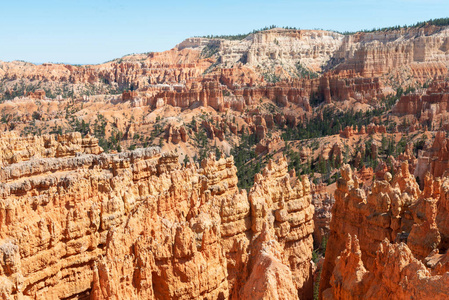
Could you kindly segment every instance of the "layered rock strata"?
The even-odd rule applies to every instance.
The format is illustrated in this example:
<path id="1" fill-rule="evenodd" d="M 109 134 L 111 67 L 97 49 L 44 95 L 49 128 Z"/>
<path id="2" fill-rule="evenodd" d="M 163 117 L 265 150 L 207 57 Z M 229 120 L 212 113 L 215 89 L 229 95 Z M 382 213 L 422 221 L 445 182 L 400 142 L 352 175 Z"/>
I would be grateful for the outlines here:
<path id="1" fill-rule="evenodd" d="M 335 62 L 341 62 L 336 68 L 336 73 L 343 75 L 350 73 L 355 73 L 359 74 L 363 77 L 376 77 L 384 75 L 388 73 L 394 73 L 401 70 L 412 73 L 425 82 L 430 77 L 445 74 L 447 70 L 448 51 L 447 47 L 449 36 L 449 31 L 447 27 L 429 26 L 418 28 L 405 28 L 384 32 L 358 33 L 346 36 L 342 41 L 342 45 L 333 57 Z"/>
<path id="2" fill-rule="evenodd" d="M 266 88 L 270 88 L 274 82 L 287 81 L 300 78 L 303 82 L 301 90 L 294 86 L 268 92 L 277 94 L 276 101 L 281 104 L 296 103 L 308 110 L 308 100 L 318 92 L 319 98 L 327 102 L 352 99 L 364 103 L 380 99 L 393 91 L 384 87 L 396 85 L 389 82 L 393 76 L 396 82 L 407 84 L 425 83 L 430 78 L 447 74 L 449 65 L 449 27 L 425 26 L 421 28 L 413 28 L 367 33 L 361 32 L 345 36 L 335 32 L 319 30 L 298 30 L 277 28 L 254 33 L 241 40 L 189 38 L 166 52 L 129 55 L 103 64 L 78 66 L 48 63 L 36 65 L 19 61 L 9 62 L 0 62 L 1 97 L 8 99 L 28 95 L 36 100 L 45 98 L 45 91 L 63 93 L 64 97 L 94 94 L 115 93 L 124 89 L 144 91 L 163 88 L 168 89 L 158 97 L 154 97 L 150 100 L 140 99 L 128 93 L 123 99 L 133 100 L 139 106 L 146 102 L 158 107 L 162 103 L 185 107 L 196 101 L 203 101 L 208 90 L 221 92 L 221 88 L 210 87 L 203 89 L 194 86 L 206 80 L 220 83 L 233 93 L 229 105 L 241 111 L 244 104 L 239 97 L 243 94 L 256 96 Z M 212 94 L 210 107 L 219 107 L 224 95 Z M 243 88 L 262 87 L 262 91 L 244 91 Z M 399 111 L 414 109 L 405 103 Z M 416 102 L 416 99 L 404 100 L 405 102 Z"/>
<path id="3" fill-rule="evenodd" d="M 83 89 L 95 87 L 101 89 L 108 85 L 112 87 L 131 88 L 137 89 L 156 84 L 170 84 L 184 82 L 200 76 L 212 64 L 214 60 L 201 58 L 199 50 L 181 50 L 174 49 L 159 53 L 151 53 L 132 55 L 98 65 L 86 65 L 80 66 L 46 63 L 39 65 L 18 61 L 8 62 L 0 62 L 0 81 L 15 83 L 22 81 L 31 86 L 38 82 L 54 83 L 46 86 L 52 90 L 56 85 L 66 90 L 68 84 L 71 91 L 75 94 L 81 93 Z"/>
<path id="4" fill-rule="evenodd" d="M 358 177 L 353 174 L 349 166 L 345 165 L 342 169 L 342 177 L 338 182 L 332 214 L 331 229 L 320 284 L 321 298 L 326 299 L 377 299 L 381 297 L 392 297 L 396 299 L 409 299 L 413 298 L 426 299 L 444 299 L 448 297 L 447 281 L 449 238 L 447 227 L 448 210 L 447 205 L 448 178 L 447 174 L 437 178 L 428 173 L 424 176 L 423 191 L 419 189 L 418 183 L 410 173 L 408 163 L 406 159 L 393 177 L 388 171 L 384 176 L 384 180 L 376 180 L 370 189 L 360 187 Z M 442 139 L 437 137 L 436 142 Z"/>
<path id="5" fill-rule="evenodd" d="M 416 91 L 416 92 L 402 96 L 393 108 L 392 112 L 398 116 L 411 115 L 416 116 L 417 120 L 422 124 L 429 125 L 438 125 L 434 122 L 441 120 L 436 116 L 448 113 L 449 91 L 449 82 L 443 78 L 438 78 L 431 82 L 428 88 Z"/>
<path id="6" fill-rule="evenodd" d="M 35 136 L 31 136 L 23 137 L 19 136 L 14 132 L 5 132 L 0 134 L 0 165 L 4 166 L 24 161 L 27 161 L 33 158 L 56 158 L 70 156 L 74 156 L 78 153 L 91 154 L 101 154 L 104 150 L 98 146 L 98 139 L 95 138 L 88 135 L 83 138 L 80 132 L 75 132 L 57 136 L 53 135 Z"/>
<path id="7" fill-rule="evenodd" d="M 427 173 L 429 173 L 435 177 L 439 177 L 443 175 L 449 167 L 449 154 L 448 143 L 449 141 L 446 137 L 446 133 L 442 131 L 437 132 L 434 140 L 432 144 L 428 149 L 419 151 L 417 163 L 415 169 L 414 174 L 420 181 L 422 184 Z"/>
<path id="8" fill-rule="evenodd" d="M 445 299 L 449 298 L 449 290 L 448 286 L 449 278 L 449 273 L 435 275 L 420 261 L 415 258 L 405 243 L 396 244 L 392 244 L 386 239 L 379 246 L 375 261 L 375 268 L 371 271 L 366 269 L 362 260 L 362 253 L 357 237 L 348 236 L 345 249 L 337 259 L 335 269 L 331 279 L 331 288 L 325 291 L 322 298 L 327 300 L 336 299 Z"/>
<path id="9" fill-rule="evenodd" d="M 342 178 L 337 181 L 337 189 L 335 193 L 335 203 L 332 209 L 332 217 L 328 247 L 321 277 L 320 290 L 322 291 L 329 287 L 329 281 L 335 266 L 335 260 L 344 248 L 347 234 L 356 235 L 359 239 L 363 262 L 367 269 L 373 269 L 378 244 L 386 238 L 393 242 L 402 238 L 404 232 L 407 237 L 414 223 L 412 212 L 412 208 L 418 201 L 420 194 L 420 189 L 413 176 L 409 171 L 406 161 L 394 177 L 386 172 L 384 180 L 374 181 L 371 190 L 366 191 L 360 185 L 360 180 L 352 171 L 348 164 L 341 168 Z"/>
<path id="10" fill-rule="evenodd" d="M 237 299 L 250 294 L 257 299 L 289 299 L 310 297 L 312 284 L 311 271 L 313 220 L 314 207 L 311 203 L 310 184 L 307 177 L 297 178 L 287 173 L 287 160 L 281 159 L 278 163 L 270 162 L 262 174 L 257 175 L 255 185 L 249 192 L 238 190 L 236 172 L 232 157 L 215 160 L 213 156 L 207 158 L 199 166 L 191 165 L 182 168 L 176 155 L 162 152 L 156 147 L 115 154 L 90 154 L 81 148 L 73 154 L 60 156 L 40 151 L 40 156 L 24 158 L 15 162 L 6 160 L 0 174 L 1 181 L 0 188 L 0 294 L 3 299 L 51 299 L 74 298 L 107 299 L 192 299 Z M 40 138 L 36 138 L 36 149 L 41 149 L 39 145 Z M 63 138 L 51 137 L 54 142 Z M 251 294 L 257 287 L 259 294 Z"/>

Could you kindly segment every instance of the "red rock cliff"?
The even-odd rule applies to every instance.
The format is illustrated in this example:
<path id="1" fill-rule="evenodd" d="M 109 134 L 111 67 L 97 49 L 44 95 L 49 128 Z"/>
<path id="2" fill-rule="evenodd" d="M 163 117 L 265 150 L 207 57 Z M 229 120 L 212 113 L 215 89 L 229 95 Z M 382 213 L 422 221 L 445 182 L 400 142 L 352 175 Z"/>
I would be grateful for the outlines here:
<path id="1" fill-rule="evenodd" d="M 447 203 L 448 177 L 434 178 L 429 172 L 424 179 L 424 190 L 420 190 L 414 177 L 410 174 L 407 162 L 404 161 L 394 177 L 387 172 L 383 180 L 376 180 L 370 190 L 359 188 L 358 178 L 354 176 L 347 165 L 342 168 L 342 177 L 339 181 L 335 195 L 336 202 L 332 211 L 331 231 L 320 283 L 321 295 L 323 299 L 378 299 L 383 297 L 398 299 L 445 299 L 449 295 L 447 271 L 449 267 L 447 257 L 449 241 L 447 226 L 448 208 Z"/>
<path id="2" fill-rule="evenodd" d="M 116 154 L 87 154 L 97 147 L 90 141 L 89 148 L 78 147 L 59 156 L 56 150 L 67 137 L 35 138 L 37 157 L 14 154 L 21 149 L 18 145 L 9 149 L 17 159 L 3 158 L 3 167 L 0 171 L 0 260 L 0 294 L 4 300 L 19 297 L 54 299 L 71 297 L 98 299 L 165 299 L 169 298 L 236 299 L 244 297 L 256 288 L 261 292 L 252 297 L 263 299 L 307 298 L 311 296 L 311 269 L 313 218 L 313 210 L 308 179 L 290 178 L 285 158 L 276 163 L 270 162 L 249 193 L 237 189 L 236 169 L 232 157 L 216 161 L 213 156 L 204 160 L 199 168 L 193 165 L 182 168 L 174 154 L 162 154 L 158 148 L 147 148 Z M 2 145 L 6 144 L 6 137 L 1 137 Z M 40 141 L 51 141 L 42 146 Z"/>

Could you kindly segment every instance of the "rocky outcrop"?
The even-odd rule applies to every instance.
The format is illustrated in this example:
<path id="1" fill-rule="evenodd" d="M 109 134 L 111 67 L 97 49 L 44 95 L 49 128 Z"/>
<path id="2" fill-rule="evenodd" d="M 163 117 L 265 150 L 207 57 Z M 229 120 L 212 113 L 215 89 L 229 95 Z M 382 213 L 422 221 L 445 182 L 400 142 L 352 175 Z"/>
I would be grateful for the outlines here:
<path id="1" fill-rule="evenodd" d="M 216 137 L 221 141 L 223 141 L 225 137 L 223 127 L 224 124 L 222 123 L 218 126 L 213 125 L 211 122 L 207 121 L 203 121 L 201 125 L 206 130 L 208 138 L 212 139 L 212 141 Z"/>
<path id="2" fill-rule="evenodd" d="M 447 228 L 448 209 L 446 203 L 448 184 L 447 174 L 434 175 L 428 171 L 423 178 L 422 191 L 410 170 L 406 154 L 394 177 L 387 171 L 383 180 L 376 180 L 370 189 L 360 188 L 360 181 L 351 171 L 350 167 L 346 165 L 341 169 L 342 177 L 338 182 L 332 214 L 331 230 L 322 273 L 320 289 L 323 299 L 351 299 L 389 297 L 397 299 L 408 299 L 413 298 L 428 299 L 432 298 L 445 299 L 449 291 L 443 287 L 446 283 L 445 275 L 448 268 L 447 252 L 449 243 Z M 446 135 L 438 133 L 434 143 L 433 150 L 436 156 Z M 345 235 L 349 237 L 345 246 Z M 419 163 L 415 170 L 420 170 Z"/>
<path id="3" fill-rule="evenodd" d="M 53 91 L 58 87 L 68 95 L 69 91 L 74 96 L 84 93 L 86 89 L 106 93 L 111 89 L 124 88 L 130 88 L 137 89 L 156 84 L 174 84 L 188 81 L 200 76 L 213 62 L 213 60 L 201 58 L 199 50 L 177 50 L 173 49 L 166 52 L 131 55 L 103 64 L 78 66 L 48 63 L 36 65 L 19 61 L 7 62 L 0 62 L 0 79 L 5 85 L 7 91 L 6 96 L 10 93 L 9 88 L 13 89 L 15 84 L 24 84 L 28 86 L 34 86 L 38 84 Z"/>
<path id="4" fill-rule="evenodd" d="M 135 99 L 138 95 L 137 91 L 124 91 L 122 94 L 122 101 L 131 101 L 135 100 Z"/>
<path id="5" fill-rule="evenodd" d="M 442 130 L 447 120 L 449 112 L 449 82 L 443 77 L 439 77 L 431 82 L 428 88 L 419 90 L 401 97 L 397 103 L 393 108 L 392 112 L 398 116 L 407 116 L 408 122 L 411 122 L 413 127 L 422 127 L 427 126 L 432 129 L 437 130 Z"/>
<path id="6" fill-rule="evenodd" d="M 178 49 L 200 49 L 207 52 L 212 48 L 215 56 L 219 58 L 217 68 L 229 68 L 229 66 L 243 66 L 252 68 L 262 73 L 268 72 L 277 78 L 284 79 L 300 76 L 309 76 L 315 72 L 323 73 L 332 69 L 333 78 L 322 77 L 323 96 L 329 101 L 333 98 L 344 100 L 349 97 L 373 99 L 382 95 L 379 77 L 389 74 L 395 76 L 399 82 L 406 81 L 412 77 L 417 81 L 422 83 L 435 76 L 447 74 L 448 68 L 448 47 L 449 31 L 447 27 L 433 26 L 369 32 L 360 32 L 345 36 L 332 32 L 316 30 L 289 30 L 277 28 L 248 35 L 244 40 L 235 40 L 195 38 L 188 39 L 178 45 Z"/>
<path id="7" fill-rule="evenodd" d="M 366 126 L 360 126 L 360 128 L 356 129 L 355 129 L 351 126 L 347 126 L 342 130 L 340 132 L 340 136 L 344 138 L 349 138 L 356 135 L 369 134 L 371 135 L 381 133 L 386 133 L 386 127 L 383 125 L 376 125 L 372 123 Z"/>
<path id="8" fill-rule="evenodd" d="M 183 126 L 174 126 L 170 124 L 165 130 L 165 138 L 168 144 L 169 143 L 177 144 L 180 142 L 187 142 L 189 138 L 186 128 Z"/>
<path id="9" fill-rule="evenodd" d="M 26 96 L 32 99 L 41 100 L 45 98 L 46 94 L 44 90 L 40 89 L 37 90 L 33 92 L 28 92 Z"/>
<path id="10" fill-rule="evenodd" d="M 342 42 L 343 35 L 333 32 L 318 30 L 290 30 L 279 28 L 276 28 L 251 34 L 243 40 L 234 40 L 195 38 L 190 38 L 177 45 L 177 49 L 215 49 L 220 58 L 221 65 L 234 65 L 242 62 L 246 65 L 274 72 L 276 68 L 272 63 L 273 60 L 277 61 L 277 65 L 283 64 L 285 71 L 294 72 L 298 72 L 297 63 L 300 62 L 303 67 L 315 72 L 320 71 L 329 60 L 334 52 L 339 48 Z"/>
<path id="11" fill-rule="evenodd" d="M 112 94 L 125 89 L 133 90 L 122 95 L 123 101 L 131 101 L 134 106 L 151 106 L 157 108 L 168 104 L 177 107 L 186 108 L 196 103 L 223 111 L 229 108 L 243 112 L 246 106 L 256 104 L 262 97 L 275 101 L 278 105 L 287 107 L 291 104 L 299 106 L 306 112 L 312 112 L 310 99 L 317 103 L 350 100 L 372 104 L 391 93 L 392 78 L 401 84 L 425 83 L 430 78 L 447 74 L 449 63 L 449 31 L 447 27 L 425 26 L 421 28 L 413 28 L 347 35 L 321 30 L 298 30 L 277 28 L 254 33 L 241 40 L 194 38 L 188 39 L 166 52 L 129 55 L 113 61 L 97 65 L 76 66 L 59 64 L 46 64 L 38 65 L 17 61 L 7 63 L 0 61 L 0 79 L 2 83 L 3 97 L 10 99 L 23 96 L 23 90 L 44 88 L 53 93 L 57 92 L 59 97 L 75 97 L 93 94 Z M 419 105 L 418 100 L 405 98 L 398 104 L 397 113 L 409 112 Z M 42 94 L 29 93 L 32 98 L 41 99 Z M 138 97 L 134 94 L 136 90 L 144 93 Z M 443 103 L 439 109 L 445 110 Z"/>
<path id="12" fill-rule="evenodd" d="M 386 127 L 383 125 L 376 125 L 372 123 L 365 127 L 367 128 L 365 129 L 367 134 L 373 134 L 382 133 L 386 133 Z"/>
<path id="13" fill-rule="evenodd" d="M 360 248 L 362 252 L 363 263 L 368 270 L 372 270 L 376 256 L 377 245 L 385 239 L 393 242 L 402 240 L 404 234 L 408 236 L 414 223 L 412 211 L 418 202 L 420 191 L 413 175 L 409 171 L 408 166 L 405 161 L 399 170 L 393 178 L 390 173 L 386 173 L 384 180 L 375 180 L 370 191 L 366 192 L 360 185 L 360 180 L 353 173 L 349 165 L 344 165 L 341 170 L 342 178 L 337 181 L 337 189 L 335 193 L 335 203 L 332 209 L 332 219 L 330 227 L 330 234 L 321 278 L 320 291 L 324 291 L 329 285 L 329 281 L 335 266 L 335 259 L 345 247 L 344 243 L 346 234 L 355 235 L 360 239 Z"/>
<path id="14" fill-rule="evenodd" d="M 81 133 L 75 132 L 57 136 L 53 135 L 20 137 L 14 132 L 5 132 L 0 134 L 0 166 L 6 166 L 12 164 L 39 158 L 54 158 L 70 156 L 75 156 L 77 153 L 82 154 L 100 154 L 104 151 L 98 144 L 98 139 L 95 138 L 88 135 L 84 137 L 82 137 Z"/>
<path id="15" fill-rule="evenodd" d="M 332 216 L 332 207 L 335 202 L 334 197 L 325 191 L 325 187 L 316 185 L 312 189 L 312 202 L 315 208 L 314 219 L 314 223 L 315 227 L 313 235 L 314 239 L 314 243 L 316 247 L 321 247 L 323 243 L 328 239 L 330 231 L 330 224 Z"/>
<path id="16" fill-rule="evenodd" d="M 340 136 L 344 138 L 349 138 L 359 133 L 355 130 L 354 130 L 352 126 L 347 126 L 342 130 L 340 132 Z"/>
<path id="17" fill-rule="evenodd" d="M 333 101 L 338 101 L 354 99 L 362 103 L 367 103 L 379 100 L 386 95 L 380 80 L 378 77 L 373 78 L 353 77 L 346 78 L 333 75 L 327 72 L 324 76 L 320 77 L 320 83 L 319 90 L 323 99 L 326 103 L 330 103 Z"/>
<path id="18" fill-rule="evenodd" d="M 310 182 L 306 176 L 302 176 L 301 180 L 295 177 L 291 178 L 288 172 L 288 167 L 286 159 L 282 158 L 277 165 L 272 161 L 269 162 L 263 173 L 255 175 L 255 185 L 250 191 L 248 196 L 251 204 L 252 226 L 252 231 L 257 233 L 262 231 L 264 223 L 273 224 L 276 236 L 284 251 L 284 256 L 283 261 L 292 269 L 293 281 L 299 292 L 300 299 L 310 296 L 312 292 L 312 271 L 310 263 L 312 253 L 305 249 L 313 249 L 313 216 L 314 208 L 311 202 L 311 195 Z"/>
<path id="19" fill-rule="evenodd" d="M 376 77 L 391 73 L 395 70 L 415 70 L 414 74 L 425 80 L 430 77 L 443 74 L 447 72 L 447 57 L 448 53 L 446 45 L 449 38 L 449 31 L 447 27 L 429 26 L 417 28 L 402 28 L 397 30 L 385 31 L 378 31 L 367 33 L 358 33 L 346 36 L 342 41 L 341 48 L 332 56 L 336 62 L 341 62 L 336 69 L 336 73 L 344 74 L 351 73 L 355 73 L 359 74 L 363 77 Z"/>
<path id="20" fill-rule="evenodd" d="M 222 68 L 219 77 L 219 81 L 221 82 L 229 88 L 234 89 L 240 87 L 251 87 L 263 81 L 263 76 L 254 71 L 252 68 L 246 67 L 242 64 L 238 64 L 231 68 Z"/>
<path id="21" fill-rule="evenodd" d="M 148 100 L 148 104 L 154 107 L 158 106 L 157 101 L 163 101 L 164 104 L 176 107 L 187 108 L 196 103 L 204 107 L 210 106 L 218 111 L 222 111 L 224 108 L 223 93 L 220 84 L 216 81 L 203 81 L 205 82 L 193 84 L 190 89 L 184 86 L 179 86 L 174 88 L 168 86 L 162 87 L 162 91 L 158 93 L 153 97 Z"/>
<path id="22" fill-rule="evenodd" d="M 313 221 L 310 187 L 307 177 L 290 177 L 285 158 L 276 163 L 271 161 L 263 173 L 256 176 L 255 185 L 249 192 L 238 190 L 236 172 L 232 157 L 217 160 L 212 156 L 202 161 L 200 168 L 191 164 L 181 168 L 176 155 L 162 152 L 157 148 L 149 148 L 114 154 L 89 154 L 90 148 L 80 146 L 79 150 L 57 152 L 57 148 L 74 144 L 74 136 L 34 137 L 37 154 L 34 158 L 16 155 L 17 161 L 3 159 L 3 167 L 0 173 L 0 261 L 0 293 L 3 299 L 14 299 L 20 297 L 55 299 L 68 298 L 114 299 L 165 299 L 169 298 L 190 299 L 239 299 L 258 288 L 260 299 L 311 297 L 311 268 Z"/>
<path id="23" fill-rule="evenodd" d="M 404 243 L 396 244 L 392 244 L 386 239 L 379 245 L 379 249 L 376 254 L 375 264 L 375 268 L 371 270 L 366 269 L 362 259 L 363 255 L 357 237 L 349 235 L 347 239 L 345 249 L 337 259 L 335 269 L 331 279 L 331 287 L 324 292 L 322 298 L 327 300 L 334 299 L 446 299 L 449 295 L 449 290 L 448 286 L 449 278 L 449 273 L 444 273 L 440 275 L 433 275 L 423 263 L 415 258 L 409 248 Z"/>
<path id="24" fill-rule="evenodd" d="M 439 177 L 443 175 L 445 171 L 449 168 L 449 157 L 448 140 L 444 131 L 440 131 L 436 133 L 435 138 L 431 147 L 423 151 L 419 151 L 418 158 L 414 173 L 415 177 L 419 178 L 421 184 L 422 183 L 427 173 L 429 173 L 434 177 Z"/>
<path id="25" fill-rule="evenodd" d="M 276 135 L 269 138 L 264 138 L 261 140 L 259 142 L 256 146 L 255 150 L 256 154 L 260 155 L 261 154 L 266 154 L 272 152 L 275 148 L 277 146 L 283 143 L 284 142 L 280 136 Z"/>
<path id="26" fill-rule="evenodd" d="M 211 77 L 213 78 L 202 78 L 189 84 L 171 85 L 156 85 L 142 89 L 140 93 L 134 92 L 124 92 L 121 98 L 125 101 L 130 101 L 133 107 L 148 106 L 154 108 L 158 108 L 168 105 L 185 109 L 195 105 L 206 107 L 211 107 L 218 111 L 222 112 L 231 109 L 240 112 L 244 112 L 246 107 L 258 104 L 261 99 L 268 99 L 281 106 L 288 106 L 292 104 L 296 106 L 301 107 L 304 112 L 311 112 L 312 108 L 309 102 L 310 93 L 318 88 L 317 80 L 295 80 L 254 87 L 253 86 L 245 87 L 234 85 L 230 88 L 224 87 L 220 78 Z M 131 98 L 130 93 L 134 93 Z"/>
<path id="27" fill-rule="evenodd" d="M 293 278 L 292 273 L 288 266 L 282 262 L 282 258 L 281 254 L 283 249 L 276 240 L 274 232 L 267 230 L 268 226 L 264 226 L 263 230 L 255 242 L 255 254 L 253 254 L 251 262 L 252 268 L 251 274 L 247 282 L 243 288 L 241 299 L 298 299 L 298 297 Z"/>
<path id="28" fill-rule="evenodd" d="M 434 113 L 439 114 L 437 113 L 447 112 L 449 99 L 449 82 L 443 77 L 438 77 L 432 81 L 426 89 L 416 91 L 410 94 L 402 96 L 393 109 L 393 112 L 399 115 L 416 114 L 420 113 L 422 114 L 426 112 L 426 110 L 434 110 Z"/>

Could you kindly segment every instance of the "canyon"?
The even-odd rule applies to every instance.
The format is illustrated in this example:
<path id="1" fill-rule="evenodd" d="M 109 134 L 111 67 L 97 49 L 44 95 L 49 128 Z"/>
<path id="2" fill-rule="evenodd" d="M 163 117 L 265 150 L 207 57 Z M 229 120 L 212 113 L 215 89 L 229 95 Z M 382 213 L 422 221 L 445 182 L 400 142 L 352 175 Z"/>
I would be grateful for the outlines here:
<path id="1" fill-rule="evenodd" d="M 131 54 L 99 65 L 37 64 L 20 61 L 0 62 L 0 294 L 2 299 L 380 299 L 447 299 L 449 232 L 446 225 L 448 217 L 449 117 L 449 26 L 429 22 L 420 25 L 343 34 L 334 31 L 273 28 L 255 31 L 245 36 L 189 37 L 168 51 Z"/>
<path id="2" fill-rule="evenodd" d="M 147 148 L 116 154 L 104 154 L 94 138 L 82 138 L 80 133 L 60 136 L 45 136 L 31 140 L 9 134 L 0 136 L 5 155 L 2 159 L 1 184 L 2 203 L 1 214 L 1 294 L 3 299 L 36 299 L 58 299 L 70 297 L 100 299 L 178 298 L 182 299 L 199 298 L 237 299 L 252 294 L 257 288 L 259 299 L 308 297 L 312 288 L 311 260 L 313 245 L 313 209 L 310 184 L 306 175 L 299 178 L 288 172 L 285 158 L 275 162 L 271 161 L 256 179 L 254 187 L 248 192 L 237 189 L 236 169 L 231 157 L 217 159 L 212 155 L 202 161 L 200 166 L 194 164 L 180 165 L 174 153 L 161 153 L 159 148 Z"/>
<path id="3" fill-rule="evenodd" d="M 323 299 L 349 299 L 391 297 L 397 299 L 424 298 L 444 299 L 448 297 L 449 291 L 446 287 L 447 277 L 446 259 L 448 242 L 446 229 L 447 211 L 446 204 L 447 182 L 447 173 L 442 174 L 438 167 L 426 170 L 422 191 L 414 175 L 410 174 L 408 162 L 404 160 L 399 171 L 393 176 L 387 172 L 382 180 L 376 180 L 369 189 L 359 187 L 359 179 L 348 164 L 342 167 L 342 177 L 338 182 L 332 214 L 328 247 L 321 277 L 320 291 Z M 447 162 L 446 138 L 444 132 L 439 132 L 429 153 L 421 153 L 417 163 L 415 174 L 421 174 L 422 166 L 430 166 L 425 159 L 429 154 L 437 162 Z"/>
<path id="4" fill-rule="evenodd" d="M 277 28 L 250 34 L 241 40 L 229 40 L 217 38 L 189 38 L 177 45 L 171 50 L 159 53 L 132 54 L 103 64 L 78 66 L 48 63 L 37 65 L 20 61 L 8 62 L 0 62 L 0 76 L 3 97 L 13 95 L 14 85 L 21 85 L 24 90 L 40 84 L 48 90 L 54 93 L 76 96 L 88 92 L 107 92 L 118 88 L 149 89 L 162 84 L 177 84 L 188 87 L 203 77 L 217 80 L 231 89 L 238 87 L 264 85 L 266 81 L 291 79 L 299 77 L 310 78 L 326 73 L 337 78 L 353 78 L 354 83 L 345 82 L 347 86 L 365 84 L 370 81 L 357 83 L 358 78 L 372 78 L 376 83 L 380 78 L 388 84 L 392 81 L 409 84 L 416 82 L 424 83 L 430 78 L 447 73 L 449 54 L 449 29 L 432 25 L 418 28 L 401 29 L 383 32 L 362 32 L 350 35 L 343 35 L 335 32 L 319 30 L 297 30 Z M 365 91 L 373 89 L 366 86 Z M 404 79 L 406 75 L 412 79 Z"/>

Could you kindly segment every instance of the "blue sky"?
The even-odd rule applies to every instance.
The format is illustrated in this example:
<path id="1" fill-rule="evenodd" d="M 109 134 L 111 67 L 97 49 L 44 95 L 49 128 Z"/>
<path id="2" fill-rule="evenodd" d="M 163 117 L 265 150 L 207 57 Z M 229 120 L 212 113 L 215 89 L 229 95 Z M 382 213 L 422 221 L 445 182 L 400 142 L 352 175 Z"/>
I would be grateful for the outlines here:
<path id="1" fill-rule="evenodd" d="M 245 1 L 229 0 L 190 1 L 164 0 L 157 1 L 77 0 L 17 0 L 11 1 L 1 0 L 0 9 L 0 61 L 24 60 L 37 63 L 50 62 L 81 63 L 101 63 L 131 53 L 169 50 L 186 38 L 193 36 L 247 33 L 253 30 L 274 24 L 280 26 L 292 26 L 307 29 L 321 28 L 342 31 L 352 31 L 405 24 L 409 25 L 420 21 L 449 16 L 449 0 L 330 0 L 298 1 L 274 0 Z"/>

